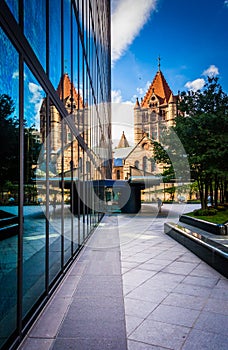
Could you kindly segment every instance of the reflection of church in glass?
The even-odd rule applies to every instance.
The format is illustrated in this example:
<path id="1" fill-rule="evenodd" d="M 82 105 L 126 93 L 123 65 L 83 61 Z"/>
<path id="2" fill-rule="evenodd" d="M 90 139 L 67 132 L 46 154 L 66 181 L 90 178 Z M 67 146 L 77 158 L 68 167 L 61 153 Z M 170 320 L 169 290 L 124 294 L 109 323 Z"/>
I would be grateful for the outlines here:
<path id="1" fill-rule="evenodd" d="M 50 172 L 55 175 L 60 175 L 63 163 L 64 172 L 65 176 L 72 169 L 81 169 L 81 174 L 83 171 L 82 167 L 84 167 L 89 171 L 90 171 L 89 159 L 86 164 L 82 164 L 83 152 L 79 146 L 77 139 L 72 133 L 67 123 L 62 119 L 61 115 L 55 105 L 50 102 L 49 111 L 49 122 L 46 124 L 46 116 L 47 100 L 45 99 L 42 104 L 40 111 L 40 131 L 42 144 L 47 139 L 49 143 L 50 155 Z M 64 74 L 59 83 L 57 90 L 59 97 L 63 103 L 69 115 L 69 118 L 74 124 L 78 130 L 79 134 L 83 136 L 84 141 L 88 144 L 88 108 L 84 104 L 81 95 L 77 92 L 68 75 Z M 49 125 L 48 132 L 45 125 Z M 47 148 L 47 143 L 45 147 Z"/>

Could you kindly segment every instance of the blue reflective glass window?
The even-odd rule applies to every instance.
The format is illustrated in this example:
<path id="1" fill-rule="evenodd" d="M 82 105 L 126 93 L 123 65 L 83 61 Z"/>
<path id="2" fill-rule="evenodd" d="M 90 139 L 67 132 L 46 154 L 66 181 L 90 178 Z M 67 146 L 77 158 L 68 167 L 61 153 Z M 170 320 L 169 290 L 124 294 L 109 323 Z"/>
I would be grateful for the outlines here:
<path id="1" fill-rule="evenodd" d="M 17 22 L 18 20 L 18 0 L 6 0 L 6 2 L 8 6 L 13 14 Z"/>
<path id="2" fill-rule="evenodd" d="M 49 76 L 52 83 L 56 89 L 58 85 L 61 77 L 61 1 L 59 0 L 55 0 L 57 1 L 50 1 L 49 4 L 49 31 L 50 35 L 49 40 Z"/>
<path id="3" fill-rule="evenodd" d="M 45 95 L 43 90 L 27 66 L 25 64 L 24 81 L 24 188 L 23 219 L 24 217 L 23 234 L 23 299 L 22 303 L 23 307 L 23 317 L 25 317 L 45 291 L 45 276 L 46 230 L 46 162 L 44 150 L 42 146 L 44 141 L 41 137 L 40 126 L 40 118 L 41 114 L 45 108 Z"/>
<path id="4" fill-rule="evenodd" d="M 0 341 L 0 349 L 9 337 L 15 330 L 17 325 L 17 297 L 18 245 L 19 222 L 18 218 L 19 178 L 19 156 L 20 152 L 19 143 L 19 104 L 18 100 L 19 96 L 19 59 L 18 54 L 5 34 L 0 27 L 0 45 L 1 49 L 0 54 L 1 69 L 0 80 L 0 158 L 1 162 L 0 171 L 0 232 L 1 236 L 0 243 L 0 325 L 1 332 Z"/>
<path id="5" fill-rule="evenodd" d="M 24 0 L 24 33 L 45 71 L 46 67 L 46 0 L 32 1 L 28 0 Z"/>

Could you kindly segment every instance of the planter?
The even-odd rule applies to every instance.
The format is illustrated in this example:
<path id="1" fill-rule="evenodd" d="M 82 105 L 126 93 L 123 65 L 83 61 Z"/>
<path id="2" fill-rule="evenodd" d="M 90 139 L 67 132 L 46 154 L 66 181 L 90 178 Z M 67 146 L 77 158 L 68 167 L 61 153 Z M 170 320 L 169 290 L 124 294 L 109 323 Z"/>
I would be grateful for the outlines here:
<path id="1" fill-rule="evenodd" d="M 213 234 L 218 235 L 226 235 L 228 234 L 227 225 L 220 224 L 216 224 L 212 223 L 199 219 L 194 218 L 186 215 L 181 215 L 179 221 L 199 228 Z"/>

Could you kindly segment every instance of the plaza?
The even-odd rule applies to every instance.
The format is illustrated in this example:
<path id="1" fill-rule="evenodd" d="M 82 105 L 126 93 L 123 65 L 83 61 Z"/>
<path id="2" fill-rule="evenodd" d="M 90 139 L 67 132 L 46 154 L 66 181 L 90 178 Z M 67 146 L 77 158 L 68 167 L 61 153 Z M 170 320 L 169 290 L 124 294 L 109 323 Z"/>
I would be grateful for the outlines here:
<path id="1" fill-rule="evenodd" d="M 138 214 L 122 214 L 106 215 L 70 268 L 57 290 L 19 348 L 25 350 L 39 349 L 43 350 L 78 349 L 148 350 L 157 349 L 223 349 L 227 349 L 228 291 L 227 279 L 190 251 L 164 233 L 164 222 L 178 222 L 179 213 L 187 212 L 198 206 L 184 204 L 164 205 L 159 216 L 154 205 L 144 204 Z"/>

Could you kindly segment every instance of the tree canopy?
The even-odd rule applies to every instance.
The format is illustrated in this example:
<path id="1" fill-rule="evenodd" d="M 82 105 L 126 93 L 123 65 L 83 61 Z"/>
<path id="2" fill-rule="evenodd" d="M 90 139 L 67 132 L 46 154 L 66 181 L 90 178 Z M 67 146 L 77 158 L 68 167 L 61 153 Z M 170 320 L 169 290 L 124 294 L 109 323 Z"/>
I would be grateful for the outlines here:
<path id="1" fill-rule="evenodd" d="M 213 205 L 217 206 L 219 201 L 223 203 L 228 200 L 227 195 L 228 166 L 227 162 L 228 156 L 228 96 L 222 89 L 217 77 L 208 77 L 207 82 L 202 90 L 181 93 L 178 105 L 178 115 L 175 120 L 175 125 L 172 129 L 176 133 L 182 144 L 188 157 L 188 161 L 191 169 L 191 178 L 197 181 L 199 190 L 202 208 L 207 207 L 207 199 L 210 194 Z M 161 153 L 157 147 L 158 153 L 156 157 L 165 160 L 164 149 Z M 171 153 L 172 145 L 167 137 L 167 147 Z M 170 160 L 165 162 L 169 164 Z M 172 166 L 170 169 L 172 173 Z"/>

